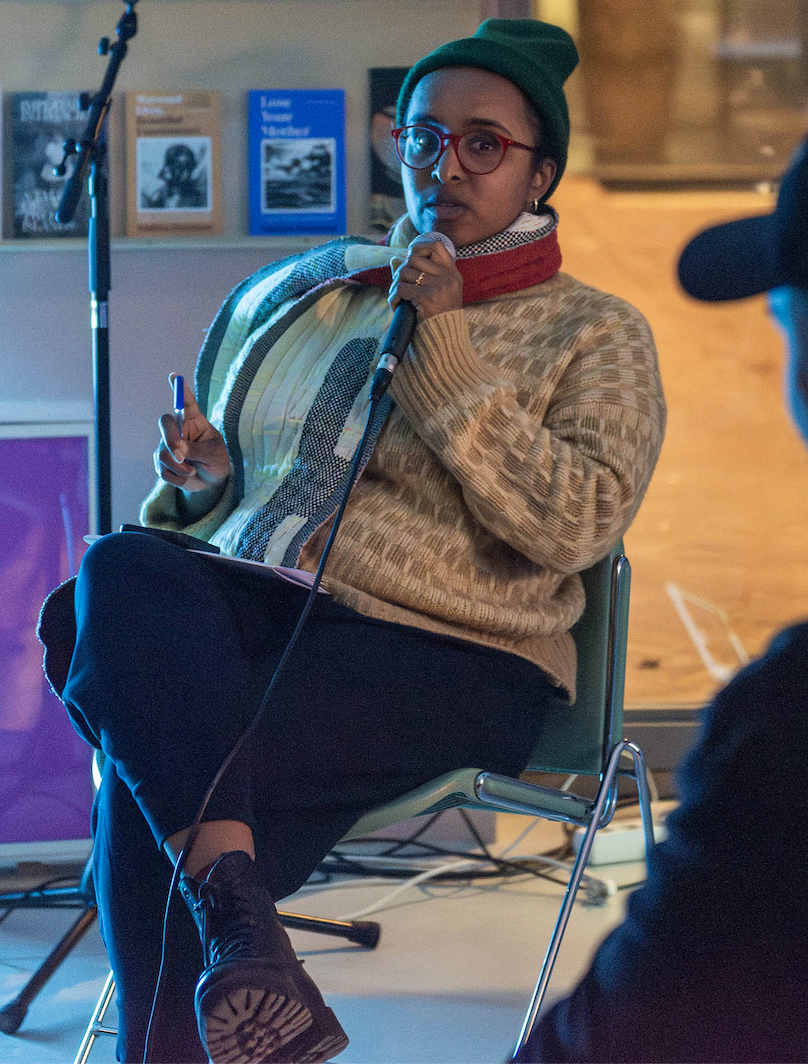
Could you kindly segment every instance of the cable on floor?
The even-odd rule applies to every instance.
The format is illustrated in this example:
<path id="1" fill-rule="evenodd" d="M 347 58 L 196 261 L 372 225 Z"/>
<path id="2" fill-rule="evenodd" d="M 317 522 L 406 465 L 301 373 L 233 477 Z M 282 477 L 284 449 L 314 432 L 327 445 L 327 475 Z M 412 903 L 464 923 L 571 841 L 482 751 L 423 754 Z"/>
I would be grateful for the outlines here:
<path id="1" fill-rule="evenodd" d="M 492 854 L 467 812 L 460 807 L 459 813 L 481 853 L 466 853 L 424 842 L 420 838 L 442 813 L 435 814 L 407 838 L 392 840 L 377 836 L 366 839 L 351 840 L 351 845 L 392 842 L 391 847 L 379 854 L 361 855 L 347 854 L 339 846 L 319 865 L 318 872 L 323 878 L 312 887 L 328 888 L 331 875 L 354 874 L 352 882 L 359 883 L 371 877 L 405 878 L 405 882 L 388 894 L 358 911 L 337 917 L 347 921 L 361 918 L 388 906 L 404 893 L 428 881 L 449 882 L 470 882 L 482 879 L 502 879 L 528 875 L 547 879 L 564 887 L 564 882 L 552 873 L 558 869 L 570 873 L 573 865 L 560 859 L 571 853 L 571 835 L 567 836 L 562 844 L 544 853 L 509 859 L 505 858 L 543 818 L 534 818 L 520 836 L 499 855 Z M 581 883 L 585 899 L 592 904 L 603 904 L 617 889 L 612 881 L 584 873 Z M 414 847 L 423 852 L 420 857 L 394 856 Z M 437 859 L 437 863 L 424 865 L 429 858 Z M 571 784 L 575 777 L 569 777 L 567 784 Z"/>

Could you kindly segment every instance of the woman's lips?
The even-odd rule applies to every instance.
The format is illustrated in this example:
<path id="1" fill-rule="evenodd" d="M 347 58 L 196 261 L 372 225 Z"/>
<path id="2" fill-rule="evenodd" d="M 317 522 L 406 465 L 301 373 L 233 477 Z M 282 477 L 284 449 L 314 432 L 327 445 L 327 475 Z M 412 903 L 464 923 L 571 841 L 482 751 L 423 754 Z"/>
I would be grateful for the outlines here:
<path id="1" fill-rule="evenodd" d="M 427 209 L 432 211 L 437 219 L 442 220 L 449 220 L 454 219 L 462 215 L 467 209 L 463 204 L 451 202 L 433 202 L 426 205 Z"/>

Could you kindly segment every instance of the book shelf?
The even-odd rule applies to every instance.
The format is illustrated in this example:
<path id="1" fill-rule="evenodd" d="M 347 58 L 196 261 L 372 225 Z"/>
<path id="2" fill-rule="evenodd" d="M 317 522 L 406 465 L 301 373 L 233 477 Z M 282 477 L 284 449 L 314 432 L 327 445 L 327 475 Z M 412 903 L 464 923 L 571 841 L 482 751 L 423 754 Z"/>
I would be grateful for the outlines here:
<path id="1" fill-rule="evenodd" d="M 302 236 L 253 237 L 243 236 L 173 237 L 148 238 L 132 237 L 112 237 L 111 248 L 112 252 L 155 251 L 243 250 L 248 251 L 263 250 L 269 260 L 304 251 L 334 238 L 327 235 L 306 235 Z M 0 239 L 0 254 L 7 252 L 64 251 L 87 250 L 87 238 L 69 238 L 49 239 Z"/>
<path id="2" fill-rule="evenodd" d="M 183 4 L 137 4 L 138 28 L 116 80 L 109 120 L 110 228 L 114 239 L 125 233 L 125 143 L 123 94 L 131 90 L 172 94 L 201 88 L 221 94 L 221 117 L 223 238 L 230 239 L 248 235 L 248 128 L 247 95 L 251 89 L 342 89 L 347 103 L 345 137 L 347 233 L 362 232 L 366 223 L 369 180 L 368 139 L 368 69 L 373 66 L 407 66 L 440 43 L 475 31 L 481 8 L 464 0 L 429 0 L 429 18 L 425 18 L 425 0 L 402 0 L 396 9 L 396 33 L 390 33 L 390 8 L 387 0 L 261 0 L 184 0 Z M 125 5 L 107 0 L 0 0 L 3 27 L 0 36 L 0 83 L 5 97 L 21 91 L 98 90 L 108 61 L 95 53 L 100 36 L 112 36 Z M 4 197 L 8 200 L 12 178 L 8 158 L 4 167 Z M 1 236 L 10 238 L 8 216 Z"/>

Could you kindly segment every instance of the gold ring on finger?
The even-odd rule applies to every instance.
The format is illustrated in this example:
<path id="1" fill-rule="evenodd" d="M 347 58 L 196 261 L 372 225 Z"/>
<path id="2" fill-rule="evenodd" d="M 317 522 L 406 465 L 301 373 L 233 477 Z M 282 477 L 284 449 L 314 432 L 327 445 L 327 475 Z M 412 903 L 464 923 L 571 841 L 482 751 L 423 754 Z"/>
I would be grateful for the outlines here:
<path id="1" fill-rule="evenodd" d="M 414 283 L 416 286 L 420 286 L 426 274 L 422 271 L 416 279 Z"/>

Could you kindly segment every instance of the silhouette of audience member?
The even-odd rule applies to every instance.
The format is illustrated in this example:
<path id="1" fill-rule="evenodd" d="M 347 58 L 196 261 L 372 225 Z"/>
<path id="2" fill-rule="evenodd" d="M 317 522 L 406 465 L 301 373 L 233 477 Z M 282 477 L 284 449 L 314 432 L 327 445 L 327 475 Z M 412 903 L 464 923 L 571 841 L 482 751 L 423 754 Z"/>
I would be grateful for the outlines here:
<path id="1" fill-rule="evenodd" d="M 704 711 L 700 738 L 677 772 L 681 805 L 668 819 L 669 839 L 655 848 L 646 885 L 630 897 L 625 921 L 604 940 L 579 985 L 536 1024 L 518 1060 L 533 1062 L 773 1062 L 808 1061 L 808 895 L 802 878 L 808 865 L 808 834 L 802 821 L 802 801 L 808 787 L 808 622 L 781 631 L 763 656 L 739 673 Z M 808 444 L 808 138 L 794 157 L 782 182 L 775 212 L 713 227 L 697 235 L 685 248 L 679 263 L 679 281 L 690 295 L 703 301 L 733 300 L 769 291 L 768 304 L 786 339 L 786 388 L 795 422 Z"/>

